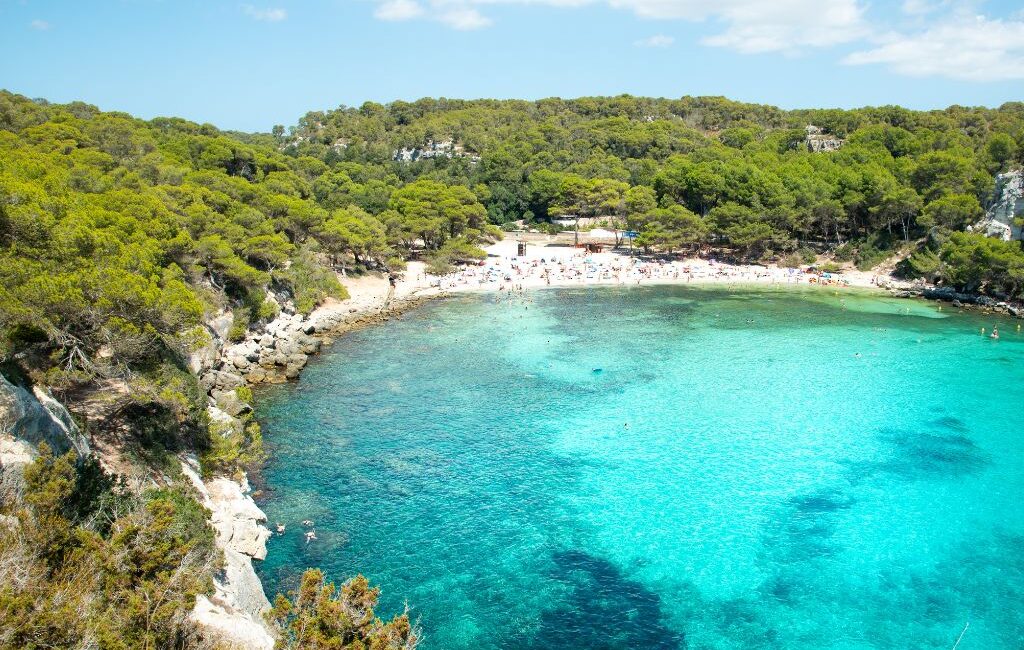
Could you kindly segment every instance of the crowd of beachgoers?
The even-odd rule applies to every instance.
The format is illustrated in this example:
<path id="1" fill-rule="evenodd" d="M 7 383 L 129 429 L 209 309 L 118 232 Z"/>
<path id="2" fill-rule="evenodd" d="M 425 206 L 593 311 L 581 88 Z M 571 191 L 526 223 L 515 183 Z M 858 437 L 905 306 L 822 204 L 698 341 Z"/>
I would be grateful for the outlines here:
<path id="1" fill-rule="evenodd" d="M 870 287 L 889 282 L 888 275 L 881 278 L 868 273 L 853 272 L 837 273 L 822 272 L 811 267 L 791 268 L 774 266 L 729 264 L 711 259 L 668 259 L 648 258 L 617 252 L 589 252 L 581 248 L 527 245 L 525 254 L 520 255 L 515 241 L 505 240 L 487 248 L 488 257 L 477 265 L 467 265 L 450 274 L 433 279 L 434 286 L 445 292 L 488 290 L 519 290 L 548 286 L 629 285 L 707 283 L 851 286 Z"/>

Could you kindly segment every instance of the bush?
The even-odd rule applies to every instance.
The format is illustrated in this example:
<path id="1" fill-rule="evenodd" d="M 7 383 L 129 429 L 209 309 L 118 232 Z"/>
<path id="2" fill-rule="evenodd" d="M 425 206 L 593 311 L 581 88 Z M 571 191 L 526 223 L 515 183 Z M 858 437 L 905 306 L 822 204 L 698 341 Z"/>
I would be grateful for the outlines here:
<path id="1" fill-rule="evenodd" d="M 804 266 L 804 260 L 798 253 L 792 253 L 782 258 L 779 263 L 781 267 L 792 268 L 799 268 Z"/>
<path id="2" fill-rule="evenodd" d="M 232 324 L 226 336 L 230 342 L 237 343 L 243 341 L 250 325 L 249 310 L 241 308 L 236 308 L 233 312 L 233 317 Z"/>
<path id="3" fill-rule="evenodd" d="M 301 255 L 286 269 L 277 272 L 274 277 L 289 288 L 294 298 L 296 308 L 300 313 L 307 314 L 311 312 L 328 297 L 344 300 L 350 296 L 347 291 L 340 283 L 335 272 L 317 263 L 312 254 L 307 252 Z"/>
<path id="4" fill-rule="evenodd" d="M 245 471 L 258 468 L 267 458 L 260 426 L 250 415 L 242 419 L 242 430 L 238 431 L 230 425 L 218 423 L 210 425 L 209 444 L 199 457 L 204 476 L 220 473 L 232 475 L 239 471 Z"/>
<path id="5" fill-rule="evenodd" d="M 374 608 L 377 604 L 380 590 L 370 586 L 366 578 L 359 575 L 344 583 L 339 590 L 333 583 L 327 583 L 319 569 L 308 569 L 303 575 L 298 590 L 289 592 L 288 596 L 278 594 L 268 618 L 276 624 L 282 633 L 277 647 L 286 649 L 321 650 L 357 650 L 367 648 L 399 650 L 414 650 L 418 644 L 420 633 L 410 621 L 407 611 L 386 623 L 375 617 Z"/>
<path id="6" fill-rule="evenodd" d="M 15 490 L 0 505 L 4 514 L 17 517 L 17 527 L 0 526 L 0 567 L 16 567 L 19 578 L 0 581 L 0 648 L 86 647 L 112 648 L 196 648 L 196 633 L 187 617 L 197 595 L 213 593 L 211 575 L 219 562 L 207 512 L 184 488 L 172 487 L 150 490 L 137 499 L 125 499 L 113 492 L 117 483 L 94 466 L 76 465 L 73 452 L 57 457 L 42 444 L 39 458 L 23 470 L 24 490 Z"/>

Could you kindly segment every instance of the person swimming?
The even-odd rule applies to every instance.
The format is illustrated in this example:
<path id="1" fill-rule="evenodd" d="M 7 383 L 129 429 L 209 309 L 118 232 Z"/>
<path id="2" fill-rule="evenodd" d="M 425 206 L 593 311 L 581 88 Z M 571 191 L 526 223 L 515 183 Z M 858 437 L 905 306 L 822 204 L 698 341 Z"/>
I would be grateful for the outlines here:
<path id="1" fill-rule="evenodd" d="M 992 332 L 990 336 L 991 339 L 999 339 L 998 327 L 994 327 Z"/>

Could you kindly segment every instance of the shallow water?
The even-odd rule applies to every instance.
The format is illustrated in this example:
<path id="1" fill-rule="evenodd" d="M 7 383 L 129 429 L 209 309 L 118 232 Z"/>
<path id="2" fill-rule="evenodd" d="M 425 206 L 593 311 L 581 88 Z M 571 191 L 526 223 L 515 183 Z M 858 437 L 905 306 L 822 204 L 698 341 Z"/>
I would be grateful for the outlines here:
<path id="1" fill-rule="evenodd" d="M 969 620 L 960 649 L 1024 648 L 1024 338 L 1011 321 L 939 310 L 938 305 L 848 292 L 675 287 L 546 290 L 511 300 L 491 295 L 463 296 L 423 307 L 383 326 L 350 333 L 308 368 L 299 383 L 264 392 L 259 413 L 273 459 L 266 470 L 268 517 L 288 525 L 286 534 L 272 539 L 262 574 L 269 594 L 290 587 L 307 566 L 321 566 L 337 581 L 361 571 L 382 588 L 381 616 L 400 612 L 406 600 L 423 627 L 426 650 L 474 648 L 950 648 Z M 315 519 L 318 541 L 305 545 L 300 521 Z M 998 322 L 1003 338 L 993 342 L 979 332 Z"/>

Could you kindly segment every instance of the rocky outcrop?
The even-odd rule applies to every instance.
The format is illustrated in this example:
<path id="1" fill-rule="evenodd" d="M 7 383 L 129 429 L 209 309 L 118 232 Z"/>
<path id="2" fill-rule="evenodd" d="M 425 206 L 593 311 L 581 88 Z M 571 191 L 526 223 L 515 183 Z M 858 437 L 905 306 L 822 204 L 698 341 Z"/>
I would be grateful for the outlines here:
<path id="1" fill-rule="evenodd" d="M 844 140 L 826 132 L 822 128 L 812 125 L 808 125 L 805 129 L 805 144 L 808 150 L 813 153 L 835 151 L 843 146 Z"/>
<path id="2" fill-rule="evenodd" d="M 1022 228 L 1014 223 L 1017 218 L 1024 215 L 1024 170 L 1015 170 L 996 175 L 996 184 L 991 203 L 986 212 L 984 219 L 972 226 L 970 230 L 1006 241 L 1022 239 Z"/>
<path id="3" fill-rule="evenodd" d="M 225 343 L 231 314 L 222 314 L 217 322 L 207 323 L 211 347 L 193 355 L 201 386 L 208 396 L 207 410 L 212 422 L 224 430 L 242 432 L 243 420 L 253 408 L 241 398 L 238 389 L 253 384 L 284 381 L 297 378 L 311 355 L 316 354 L 329 336 L 356 326 L 385 320 L 398 310 L 408 308 L 434 295 L 412 296 L 391 303 L 382 295 L 377 303 L 357 307 L 344 303 L 333 303 L 315 311 L 307 317 L 297 314 L 289 301 L 277 301 L 283 311 L 276 319 L 261 328 L 248 332 L 243 341 L 230 345 Z M 183 471 L 201 495 L 201 500 L 210 511 L 217 542 L 224 555 L 224 568 L 215 578 L 215 594 L 211 597 L 199 596 L 190 617 L 209 633 L 221 639 L 227 647 L 270 649 L 274 643 L 273 634 L 262 618 L 270 606 L 251 561 L 266 557 L 266 542 L 271 532 L 265 527 L 266 517 L 251 498 L 246 480 L 236 481 L 224 476 L 202 481 L 194 457 L 183 460 Z"/>
<path id="4" fill-rule="evenodd" d="M 300 314 L 282 313 L 279 317 L 265 326 L 261 331 L 251 332 L 243 342 L 223 348 L 219 365 L 220 371 L 244 377 L 248 383 L 275 383 L 297 378 L 307 362 L 309 356 L 319 351 L 322 342 L 314 334 L 316 329 Z"/>
<path id="5" fill-rule="evenodd" d="M 196 375 L 200 375 L 210 370 L 216 365 L 222 347 L 227 339 L 228 333 L 233 323 L 233 314 L 229 311 L 223 311 L 205 323 L 206 334 L 209 339 L 190 353 L 188 362 L 190 370 Z"/>
<path id="6" fill-rule="evenodd" d="M 4 377 L 0 375 L 0 464 L 25 463 L 36 455 L 35 447 L 44 442 L 60 455 L 72 449 L 81 457 L 88 455 L 90 450 L 88 442 L 75 423 L 67 409 L 42 388 L 34 386 L 31 391 L 11 383 Z"/>
<path id="7" fill-rule="evenodd" d="M 248 333 L 244 341 L 224 347 L 216 364 L 200 377 L 201 384 L 211 396 L 218 407 L 230 414 L 239 406 L 227 392 L 244 384 L 278 383 L 298 378 L 311 356 L 319 352 L 323 343 L 336 334 L 353 328 L 386 320 L 392 315 L 436 296 L 436 294 L 410 295 L 400 300 L 385 301 L 374 307 L 359 309 L 339 302 L 317 309 L 308 316 L 285 312 L 261 329 Z"/>
<path id="8" fill-rule="evenodd" d="M 232 647 L 272 650 L 275 638 L 262 617 L 270 608 L 261 583 L 252 566 L 252 560 L 266 558 L 266 542 L 271 533 L 264 525 L 266 517 L 251 498 L 247 481 L 237 482 L 221 476 L 204 482 L 200 476 L 195 458 L 185 458 L 182 463 L 182 471 L 199 493 L 201 503 L 211 511 L 211 522 L 216 534 L 216 544 L 223 554 L 225 567 L 214 576 L 215 593 L 211 597 L 199 596 L 190 617 L 208 632 Z"/>
<path id="9" fill-rule="evenodd" d="M 392 159 L 397 162 L 411 163 L 420 160 L 435 158 L 467 158 L 471 163 L 476 164 L 481 160 L 480 154 L 466 150 L 464 146 L 451 140 L 435 141 L 429 138 L 423 146 L 407 147 L 393 151 Z"/>
<path id="10" fill-rule="evenodd" d="M 952 303 L 955 307 L 971 307 L 990 312 L 1000 313 L 1019 318 L 1024 318 L 1024 305 L 979 294 L 959 292 L 950 287 L 941 287 L 924 285 L 915 287 L 890 288 L 890 293 L 897 297 L 920 297 Z"/>

